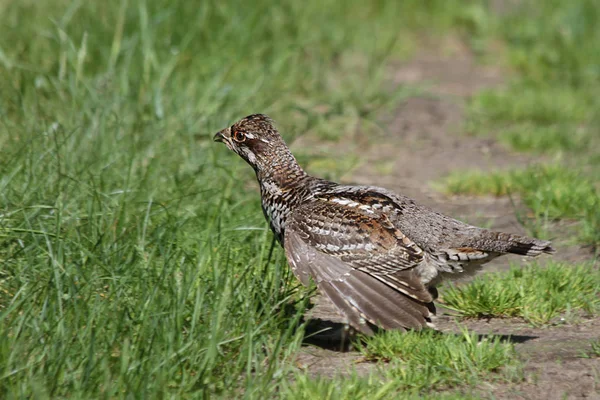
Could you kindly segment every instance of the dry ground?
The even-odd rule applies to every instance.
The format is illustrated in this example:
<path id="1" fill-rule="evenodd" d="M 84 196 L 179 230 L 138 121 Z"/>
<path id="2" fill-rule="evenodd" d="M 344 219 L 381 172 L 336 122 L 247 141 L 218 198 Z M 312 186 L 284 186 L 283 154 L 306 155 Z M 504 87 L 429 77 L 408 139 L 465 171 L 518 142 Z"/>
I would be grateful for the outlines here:
<path id="1" fill-rule="evenodd" d="M 515 203 L 508 198 L 489 198 L 445 197 L 431 187 L 431 182 L 443 177 L 453 170 L 477 169 L 486 170 L 523 166 L 535 160 L 528 155 L 512 153 L 491 139 L 464 135 L 465 100 L 476 91 L 503 83 L 503 73 L 498 68 L 478 65 L 467 48 L 457 41 L 451 41 L 422 52 L 409 62 L 396 64 L 391 74 L 393 82 L 398 85 L 427 85 L 425 94 L 407 99 L 396 112 L 384 118 L 386 133 L 370 143 L 367 151 L 361 142 L 361 165 L 341 179 L 347 182 L 382 186 L 407 195 L 437 210 L 473 223 L 508 232 L 525 233 L 524 229 L 515 216 Z M 526 381 L 518 384 L 482 384 L 479 390 L 484 398 L 521 399 L 600 398 L 600 359 L 582 358 L 583 351 L 589 350 L 591 340 L 600 338 L 600 317 L 575 324 L 536 329 L 518 320 L 462 321 L 462 323 L 479 334 L 491 333 L 511 336 L 525 364 Z M 299 365 L 309 367 L 315 375 L 331 376 L 353 368 L 360 374 L 365 374 L 377 367 L 363 361 L 357 352 L 341 352 L 308 345 L 298 358 Z M 555 230 L 556 258 L 568 261 L 580 261 L 591 258 L 590 252 L 577 246 L 567 246 L 560 236 L 562 230 L 558 225 Z M 332 305 L 318 298 L 316 307 L 311 310 L 310 317 L 322 320 L 340 321 Z M 515 256 L 506 256 L 490 264 L 486 271 L 503 270 L 512 262 L 526 262 Z M 456 320 L 442 312 L 437 324 L 442 331 L 458 332 Z M 327 146 L 315 138 L 305 137 L 299 140 L 298 146 Z M 336 146 L 339 152 L 357 152 L 356 148 Z"/>

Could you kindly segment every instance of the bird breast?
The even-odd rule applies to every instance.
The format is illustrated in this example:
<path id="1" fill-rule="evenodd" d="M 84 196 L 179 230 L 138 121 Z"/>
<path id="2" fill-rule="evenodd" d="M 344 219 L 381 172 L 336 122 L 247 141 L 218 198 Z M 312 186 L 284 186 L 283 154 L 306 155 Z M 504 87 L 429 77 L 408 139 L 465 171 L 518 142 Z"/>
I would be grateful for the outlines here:
<path id="1" fill-rule="evenodd" d="M 272 230 L 279 239 L 282 236 L 285 225 L 285 221 L 288 213 L 288 209 L 284 203 L 279 201 L 267 200 L 262 202 L 262 207 L 265 215 L 269 223 Z"/>

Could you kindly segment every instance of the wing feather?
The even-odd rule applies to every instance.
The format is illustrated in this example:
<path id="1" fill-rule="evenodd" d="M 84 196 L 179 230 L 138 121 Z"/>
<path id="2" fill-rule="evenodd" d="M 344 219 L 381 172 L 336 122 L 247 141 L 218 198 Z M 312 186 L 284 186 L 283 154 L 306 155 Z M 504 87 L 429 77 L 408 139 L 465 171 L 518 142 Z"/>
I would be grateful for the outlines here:
<path id="1" fill-rule="evenodd" d="M 427 325 L 432 314 L 432 296 L 419 279 L 414 268 L 422 259 L 422 251 L 393 227 L 386 227 L 374 216 L 365 216 L 357 210 L 353 215 L 340 205 L 328 203 L 317 203 L 311 210 L 301 209 L 294 212 L 286 224 L 284 247 L 293 272 L 304 285 L 313 279 L 322 293 L 329 297 L 335 305 L 346 317 L 351 325 L 365 334 L 372 334 L 371 324 L 387 329 L 419 329 Z"/>

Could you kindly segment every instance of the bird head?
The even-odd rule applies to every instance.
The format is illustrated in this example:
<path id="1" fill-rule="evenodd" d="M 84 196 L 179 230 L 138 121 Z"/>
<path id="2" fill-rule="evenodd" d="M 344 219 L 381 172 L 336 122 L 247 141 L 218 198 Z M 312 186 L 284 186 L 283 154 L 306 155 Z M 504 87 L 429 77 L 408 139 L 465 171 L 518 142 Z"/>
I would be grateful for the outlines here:
<path id="1" fill-rule="evenodd" d="M 273 121 L 267 116 L 263 114 L 253 114 L 242 119 L 231 126 L 220 131 L 214 136 L 214 140 L 218 142 L 222 142 L 231 150 L 238 154 L 256 170 L 260 170 L 271 165 L 269 164 L 277 159 L 278 152 L 287 151 L 287 147 L 274 125 Z"/>

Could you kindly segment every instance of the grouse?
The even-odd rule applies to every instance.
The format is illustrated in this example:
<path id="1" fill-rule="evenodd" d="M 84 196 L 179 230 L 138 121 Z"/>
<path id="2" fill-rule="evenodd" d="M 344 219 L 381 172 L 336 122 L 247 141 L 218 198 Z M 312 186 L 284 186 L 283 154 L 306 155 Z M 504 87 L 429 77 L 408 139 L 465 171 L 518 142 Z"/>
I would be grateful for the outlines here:
<path id="1" fill-rule="evenodd" d="M 269 117 L 263 114 L 253 114 L 216 133 L 213 140 L 221 142 L 244 159 L 254 169 L 260 186 L 262 209 L 271 229 L 282 246 L 294 274 L 306 286 L 313 280 L 321 293 L 328 297 L 343 315 L 348 324 L 360 332 L 369 335 L 377 328 L 407 330 L 432 326 L 431 319 L 435 313 L 434 301 L 437 294 L 435 287 L 443 278 L 454 275 L 461 276 L 474 274 L 486 262 L 505 253 L 533 256 L 554 251 L 549 241 L 487 230 L 464 223 L 415 203 L 412 199 L 379 187 L 342 185 L 308 175 L 299 165 Z"/>

